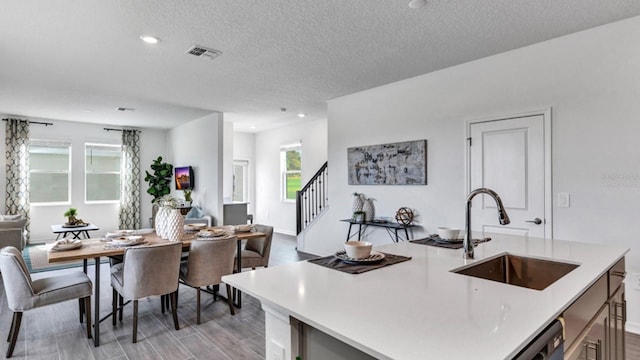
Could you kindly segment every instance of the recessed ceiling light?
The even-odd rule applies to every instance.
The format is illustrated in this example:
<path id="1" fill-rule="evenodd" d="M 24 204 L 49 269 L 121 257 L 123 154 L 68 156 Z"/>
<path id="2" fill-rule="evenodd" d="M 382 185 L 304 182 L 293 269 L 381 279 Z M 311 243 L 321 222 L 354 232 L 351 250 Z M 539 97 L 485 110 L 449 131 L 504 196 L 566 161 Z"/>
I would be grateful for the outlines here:
<path id="1" fill-rule="evenodd" d="M 425 0 L 411 0 L 408 5 L 411 8 L 416 9 L 424 7 L 427 3 L 427 1 Z"/>
<path id="2" fill-rule="evenodd" d="M 299 113 L 296 115 L 300 118 L 302 118 L 306 117 L 306 114 L 305 113 Z"/>
<path id="3" fill-rule="evenodd" d="M 251 125 L 250 128 L 251 129 L 256 129 L 256 126 L 255 125 Z"/>
<path id="4" fill-rule="evenodd" d="M 142 35 L 141 34 L 140 39 L 147 43 L 152 44 L 156 44 L 160 42 L 160 39 L 154 36 L 148 35 Z"/>

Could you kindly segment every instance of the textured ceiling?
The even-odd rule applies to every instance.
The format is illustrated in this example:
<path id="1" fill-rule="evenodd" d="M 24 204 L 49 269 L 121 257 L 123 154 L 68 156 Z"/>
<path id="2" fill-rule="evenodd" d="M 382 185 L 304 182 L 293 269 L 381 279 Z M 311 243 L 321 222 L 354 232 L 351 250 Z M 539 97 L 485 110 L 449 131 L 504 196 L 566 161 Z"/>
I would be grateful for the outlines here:
<path id="1" fill-rule="evenodd" d="M 448 67 L 640 14 L 640 0 L 429 0 L 427 7 L 415 9 L 408 8 L 408 0 L 108 0 L 3 0 L 0 13 L 0 113 L 125 126 L 169 128 L 216 111 L 224 112 L 239 131 L 258 131 L 301 121 L 295 113 L 306 112 L 309 119 L 326 118 L 326 100 Z M 188 55 L 184 52 L 195 44 L 220 50 L 224 53 L 213 61 Z M 141 34 L 157 35 L 163 41 L 153 46 L 138 40 Z M 137 109 L 126 113 L 114 111 L 119 106 Z"/>

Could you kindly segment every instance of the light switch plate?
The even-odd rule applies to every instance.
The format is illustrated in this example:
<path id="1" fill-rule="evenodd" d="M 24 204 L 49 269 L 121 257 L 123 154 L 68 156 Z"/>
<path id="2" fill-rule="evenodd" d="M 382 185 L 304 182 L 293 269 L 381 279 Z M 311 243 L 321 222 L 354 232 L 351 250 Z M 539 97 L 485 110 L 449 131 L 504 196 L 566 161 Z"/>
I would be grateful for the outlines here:
<path id="1" fill-rule="evenodd" d="M 640 290 L 640 273 L 633 273 L 631 277 L 632 284 L 631 284 L 633 289 L 635 289 Z"/>
<path id="2" fill-rule="evenodd" d="M 558 193 L 558 207 L 561 208 L 569 208 L 570 206 L 570 197 L 569 193 Z"/>

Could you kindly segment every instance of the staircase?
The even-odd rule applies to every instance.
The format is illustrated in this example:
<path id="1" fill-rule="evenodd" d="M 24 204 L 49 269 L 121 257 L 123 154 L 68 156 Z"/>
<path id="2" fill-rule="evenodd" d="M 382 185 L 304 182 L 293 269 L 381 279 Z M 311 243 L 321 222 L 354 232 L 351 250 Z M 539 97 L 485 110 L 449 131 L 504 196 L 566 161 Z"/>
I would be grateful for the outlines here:
<path id="1" fill-rule="evenodd" d="M 296 193 L 296 233 L 300 234 L 307 226 L 311 224 L 314 220 L 328 205 L 328 190 L 327 186 L 328 172 L 328 162 L 325 162 L 322 166 L 303 188 Z"/>

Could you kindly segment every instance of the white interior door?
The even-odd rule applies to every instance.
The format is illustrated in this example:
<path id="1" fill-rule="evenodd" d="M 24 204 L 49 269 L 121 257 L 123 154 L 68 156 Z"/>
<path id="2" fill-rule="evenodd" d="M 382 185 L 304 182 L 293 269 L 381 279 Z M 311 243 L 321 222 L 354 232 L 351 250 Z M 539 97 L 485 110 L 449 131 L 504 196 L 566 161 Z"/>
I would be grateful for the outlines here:
<path id="1" fill-rule="evenodd" d="M 549 114 L 538 114 L 526 116 L 470 123 L 469 128 L 470 190 L 482 187 L 490 188 L 499 194 L 512 223 L 505 226 L 499 225 L 496 205 L 493 199 L 486 195 L 477 196 L 473 201 L 472 210 L 472 230 L 477 231 L 509 234 L 545 238 L 551 238 L 550 207 L 547 206 L 551 198 L 550 185 L 546 172 L 550 167 L 550 157 L 546 153 L 550 148 L 545 131 L 551 131 L 545 127 L 545 117 Z"/>

